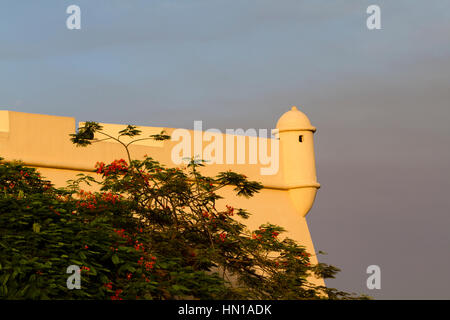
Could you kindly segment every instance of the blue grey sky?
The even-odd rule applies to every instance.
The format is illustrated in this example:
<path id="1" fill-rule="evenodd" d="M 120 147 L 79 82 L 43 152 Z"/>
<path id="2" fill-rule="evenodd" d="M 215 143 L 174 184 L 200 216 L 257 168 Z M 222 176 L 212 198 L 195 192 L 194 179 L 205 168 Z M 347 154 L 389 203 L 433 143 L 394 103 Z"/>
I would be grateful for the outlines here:
<path id="1" fill-rule="evenodd" d="M 0 5 L 0 109 L 75 117 L 80 121 L 89 120 L 157 126 L 192 128 L 194 120 L 204 120 L 204 128 L 274 128 L 277 120 L 292 105 L 297 105 L 318 129 L 316 136 L 318 179 L 322 186 L 308 218 L 312 237 L 317 249 L 327 252 L 320 260 L 343 268 L 337 279 L 326 282 L 331 286 L 384 299 L 449 299 L 450 241 L 450 2 L 442 0 L 431 1 L 291 0 L 158 0 L 34 1 L 1 0 Z M 382 30 L 369 31 L 366 27 L 366 9 L 371 3 L 381 6 Z M 68 30 L 65 25 L 67 5 L 80 5 L 82 13 L 82 30 Z M 366 267 L 372 264 L 380 265 L 382 274 L 381 290 L 367 290 L 366 285 Z"/>

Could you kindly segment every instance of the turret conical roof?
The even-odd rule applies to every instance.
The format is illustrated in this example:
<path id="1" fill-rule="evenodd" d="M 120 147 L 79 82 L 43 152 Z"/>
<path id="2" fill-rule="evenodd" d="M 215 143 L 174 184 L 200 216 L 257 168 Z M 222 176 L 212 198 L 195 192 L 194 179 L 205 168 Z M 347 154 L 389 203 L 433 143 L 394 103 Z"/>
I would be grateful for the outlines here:
<path id="1" fill-rule="evenodd" d="M 298 110 L 296 106 L 292 106 L 291 110 L 284 113 L 279 119 L 277 123 L 276 127 L 280 132 L 287 131 L 305 131 L 305 130 L 314 132 L 317 129 L 313 126 L 312 126 L 307 116 L 302 112 Z"/>

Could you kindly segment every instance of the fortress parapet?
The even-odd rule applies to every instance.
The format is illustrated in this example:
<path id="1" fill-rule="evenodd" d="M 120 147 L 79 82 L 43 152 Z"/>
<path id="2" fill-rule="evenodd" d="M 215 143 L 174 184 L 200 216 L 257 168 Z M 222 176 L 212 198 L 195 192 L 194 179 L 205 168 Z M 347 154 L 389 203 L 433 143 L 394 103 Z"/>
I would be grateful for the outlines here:
<path id="1" fill-rule="evenodd" d="M 252 215 L 247 224 L 252 229 L 269 222 L 283 226 L 288 232 L 288 236 L 304 245 L 310 253 L 315 253 L 305 218 L 313 205 L 317 191 L 320 186 L 316 177 L 313 137 L 316 128 L 312 126 L 307 116 L 293 106 L 292 109 L 282 115 L 277 123 L 275 137 L 242 136 L 210 131 L 188 130 L 182 131 L 195 139 L 201 138 L 203 142 L 200 148 L 195 143 L 187 144 L 191 155 L 200 153 L 216 157 L 221 151 L 224 156 L 223 161 L 214 161 L 202 168 L 203 174 L 213 176 L 220 172 L 230 170 L 244 174 L 250 179 L 262 183 L 264 187 L 261 192 L 249 199 L 235 197 L 231 188 L 224 191 L 224 203 L 247 209 Z M 6 161 L 20 160 L 26 165 L 37 169 L 57 186 L 64 186 L 67 180 L 72 179 L 79 173 L 93 174 L 95 164 L 99 161 L 107 163 L 120 158 L 126 158 L 126 152 L 119 143 L 108 141 L 99 142 L 85 148 L 77 147 L 70 142 L 69 135 L 76 131 L 76 123 L 74 118 L 17 112 L 2 110 L 0 114 L 0 156 Z M 140 159 L 147 154 L 168 167 L 178 167 L 173 155 L 174 150 L 180 147 L 181 139 L 163 141 L 145 140 L 131 145 L 130 150 L 134 158 Z M 144 136 L 157 134 L 164 130 L 167 135 L 173 136 L 180 133 L 181 129 L 157 127 L 138 126 Z M 113 134 L 125 128 L 126 124 L 111 124 L 101 123 L 105 132 Z M 266 161 L 250 161 L 256 152 L 261 156 L 262 152 L 273 155 L 271 164 Z M 231 140 L 233 153 L 230 157 Z M 323 284 L 323 280 L 317 279 L 318 283 Z M 215 151 L 210 147 L 214 143 Z M 272 174 L 261 174 L 267 172 Z"/>

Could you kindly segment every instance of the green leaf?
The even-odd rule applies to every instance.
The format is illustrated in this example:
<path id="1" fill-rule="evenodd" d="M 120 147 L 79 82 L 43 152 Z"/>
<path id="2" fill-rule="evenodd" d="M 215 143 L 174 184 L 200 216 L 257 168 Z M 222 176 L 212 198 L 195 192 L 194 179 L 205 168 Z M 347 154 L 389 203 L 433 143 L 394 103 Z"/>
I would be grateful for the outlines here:
<path id="1" fill-rule="evenodd" d="M 115 254 L 114 254 L 111 259 L 114 264 L 119 264 L 120 260 L 118 256 Z"/>
<path id="2" fill-rule="evenodd" d="M 190 290 L 186 287 L 182 285 L 172 285 L 172 289 L 175 291 L 188 291 Z"/>
<path id="3" fill-rule="evenodd" d="M 38 223 L 33 223 L 32 230 L 33 228 L 33 232 L 38 233 L 40 232 L 41 225 Z"/>
<path id="4" fill-rule="evenodd" d="M 6 274 L 1 278 L 3 278 L 2 281 L 2 285 L 5 285 L 7 282 L 10 276 L 10 274 Z"/>

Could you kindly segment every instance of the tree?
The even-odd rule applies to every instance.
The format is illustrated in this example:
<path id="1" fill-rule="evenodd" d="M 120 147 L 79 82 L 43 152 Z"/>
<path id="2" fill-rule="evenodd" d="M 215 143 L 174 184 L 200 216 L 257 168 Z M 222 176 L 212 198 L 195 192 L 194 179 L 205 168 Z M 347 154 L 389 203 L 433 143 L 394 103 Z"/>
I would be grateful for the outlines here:
<path id="1" fill-rule="evenodd" d="M 156 299 L 345 299 L 362 298 L 337 290 L 312 284 L 307 279 L 312 273 L 325 278 L 333 277 L 340 269 L 321 263 L 311 266 L 310 255 L 303 246 L 288 238 L 282 238 L 283 228 L 270 224 L 263 225 L 257 230 L 249 231 L 243 222 L 251 214 L 243 209 L 229 206 L 217 208 L 218 190 L 232 185 L 238 196 L 250 197 L 263 187 L 258 182 L 248 181 L 246 176 L 229 171 L 220 173 L 215 177 L 205 177 L 199 172 L 204 162 L 192 159 L 186 168 L 167 168 L 147 155 L 143 160 L 132 159 L 129 147 L 135 141 L 145 139 L 165 140 L 169 138 L 165 133 L 136 139 L 124 144 L 122 137 L 139 137 L 140 131 L 131 125 L 114 136 L 105 133 L 97 122 L 87 122 L 70 138 L 78 146 L 87 146 L 95 142 L 112 139 L 123 145 L 128 159 L 120 159 L 108 164 L 96 163 L 96 176 L 81 174 L 64 188 L 57 189 L 41 178 L 37 172 L 18 163 L 3 163 L 0 167 L 0 187 L 4 189 L 0 199 L 0 231 L 2 235 L 0 262 L 0 297 L 13 298 Z M 67 290 L 65 268 L 74 264 L 81 267 L 82 290 Z M 97 185 L 97 192 L 87 192 L 81 188 L 83 184 Z M 95 134 L 105 135 L 104 140 L 94 139 Z"/>

